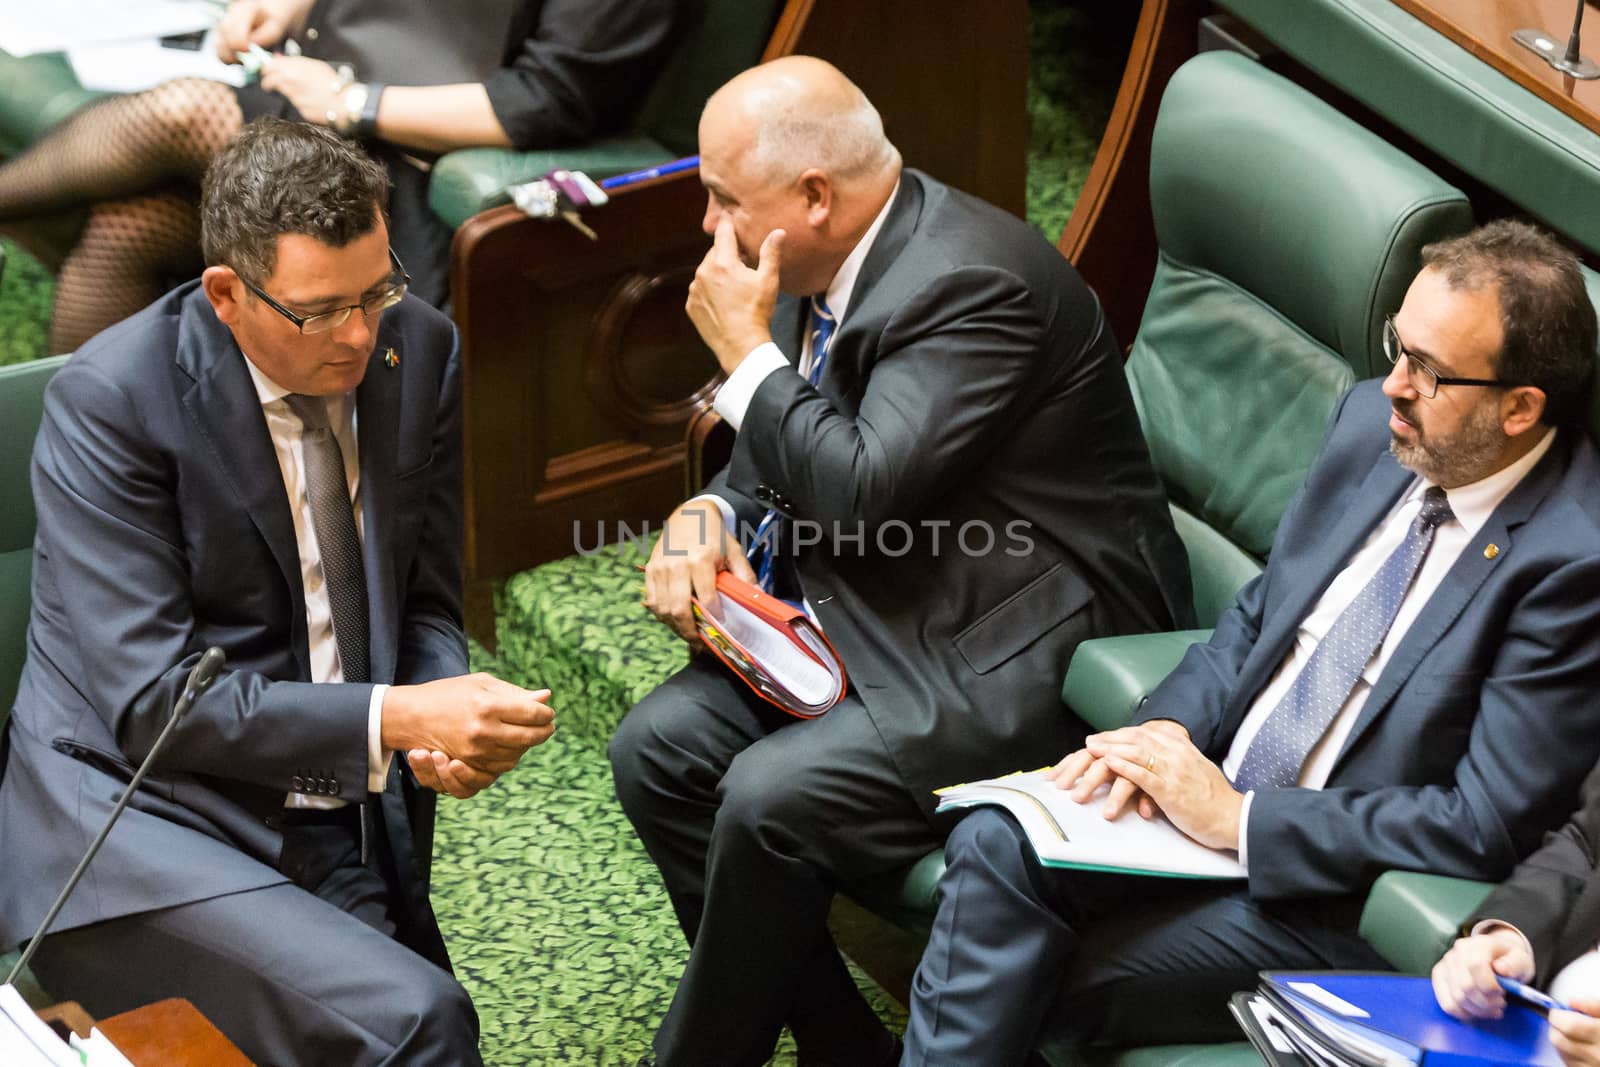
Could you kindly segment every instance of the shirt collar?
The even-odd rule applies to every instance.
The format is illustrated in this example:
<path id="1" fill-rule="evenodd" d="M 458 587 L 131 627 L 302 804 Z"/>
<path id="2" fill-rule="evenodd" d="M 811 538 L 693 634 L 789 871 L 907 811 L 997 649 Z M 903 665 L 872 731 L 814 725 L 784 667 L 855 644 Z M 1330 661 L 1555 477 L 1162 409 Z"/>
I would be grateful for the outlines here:
<path id="1" fill-rule="evenodd" d="M 1499 505 L 1548 451 L 1554 442 L 1557 430 L 1553 427 L 1547 429 L 1542 439 L 1526 454 L 1510 465 L 1473 483 L 1445 490 L 1446 497 L 1456 521 L 1464 528 L 1469 537 L 1474 536 Z M 1420 498 L 1430 484 L 1419 478 L 1406 495 L 1406 501 Z"/>
<path id="2" fill-rule="evenodd" d="M 900 180 L 898 180 L 878 215 L 841 265 L 826 290 L 824 300 L 836 323 L 842 323 L 863 263 L 883 226 L 900 188 Z"/>
<path id="3" fill-rule="evenodd" d="M 292 391 L 279 385 L 269 377 L 251 360 L 246 355 L 244 359 L 260 404 L 265 408 L 289 395 Z M 335 426 L 341 426 L 350 410 L 353 394 L 347 393 L 325 397 L 330 423 Z"/>

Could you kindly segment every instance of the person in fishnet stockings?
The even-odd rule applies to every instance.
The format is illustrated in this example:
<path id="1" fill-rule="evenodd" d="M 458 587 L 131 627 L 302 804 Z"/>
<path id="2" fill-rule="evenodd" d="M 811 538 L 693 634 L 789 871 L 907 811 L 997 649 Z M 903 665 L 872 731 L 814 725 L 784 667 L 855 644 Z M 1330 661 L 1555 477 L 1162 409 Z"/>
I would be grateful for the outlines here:
<path id="1" fill-rule="evenodd" d="M 79 111 L 48 137 L 0 169 L 0 229 L 59 275 L 50 334 L 51 352 L 72 351 L 95 332 L 147 305 L 164 291 L 166 279 L 191 276 L 200 268 L 198 183 L 208 163 L 238 133 L 243 117 L 232 86 L 189 77 L 170 81 L 144 93 L 112 98 Z"/>
<path id="2" fill-rule="evenodd" d="M 84 107 L 0 169 L 0 230 L 58 274 L 50 350 L 68 351 L 199 271 L 198 188 L 206 167 L 253 118 L 271 116 L 325 125 L 366 142 L 391 174 L 390 212 L 394 242 L 412 277 L 411 291 L 437 307 L 446 304 L 450 230 L 426 205 L 428 169 L 438 153 L 470 146 L 533 148 L 581 142 L 613 129 L 631 114 L 687 23 L 688 0 L 468 0 L 448 5 L 421 0 L 233 0 L 217 28 L 220 58 L 233 63 L 254 44 L 278 52 L 262 67 L 260 84 L 240 88 L 199 78 L 177 78 L 136 94 L 112 97 Z M 280 54 L 290 37 L 303 46 L 304 55 Z M 395 41 L 415 39 L 416 48 L 397 48 Z"/>

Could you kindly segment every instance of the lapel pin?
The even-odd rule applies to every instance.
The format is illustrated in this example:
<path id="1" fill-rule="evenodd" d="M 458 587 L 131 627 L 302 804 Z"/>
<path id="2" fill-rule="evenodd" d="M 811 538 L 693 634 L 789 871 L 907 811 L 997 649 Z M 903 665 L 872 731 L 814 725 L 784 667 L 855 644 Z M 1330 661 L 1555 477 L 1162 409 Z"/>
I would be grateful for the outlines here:
<path id="1" fill-rule="evenodd" d="M 1486 560 L 1492 560 L 1496 558 L 1500 551 L 1499 547 L 1494 543 L 1490 543 L 1483 549 L 1483 555 Z"/>
<path id="2" fill-rule="evenodd" d="M 387 367 L 394 368 L 398 366 L 400 361 L 399 356 L 394 347 L 391 346 L 386 349 L 384 356 L 384 362 Z"/>

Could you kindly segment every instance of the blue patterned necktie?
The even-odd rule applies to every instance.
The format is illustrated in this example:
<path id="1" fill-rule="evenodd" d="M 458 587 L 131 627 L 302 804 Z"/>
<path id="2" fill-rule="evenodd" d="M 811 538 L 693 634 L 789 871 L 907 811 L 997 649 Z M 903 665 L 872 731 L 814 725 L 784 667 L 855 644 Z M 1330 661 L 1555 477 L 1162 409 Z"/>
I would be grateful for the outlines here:
<path id="1" fill-rule="evenodd" d="M 1292 786 L 1298 779 L 1306 757 L 1344 705 L 1370 659 L 1383 642 L 1432 542 L 1437 525 L 1454 518 L 1442 488 L 1428 487 L 1420 510 L 1405 538 L 1337 619 L 1313 652 L 1294 684 L 1262 725 L 1248 747 L 1233 783 L 1240 791 Z"/>
<path id="2" fill-rule="evenodd" d="M 760 561 L 756 569 L 760 588 L 769 594 L 773 592 L 776 548 L 783 526 L 783 515 L 775 508 L 770 508 L 763 516 L 747 554 L 752 563 L 760 552 Z M 819 294 L 810 298 L 811 366 L 806 376 L 809 383 L 814 387 L 819 383 L 836 325 L 836 319 Z"/>
<path id="3" fill-rule="evenodd" d="M 366 682 L 370 675 L 368 609 L 361 544 L 358 537 L 342 453 L 329 421 L 324 398 L 290 393 L 284 400 L 302 423 L 302 448 L 306 477 L 306 491 L 310 503 L 320 562 L 327 586 L 334 631 L 344 682 Z"/>

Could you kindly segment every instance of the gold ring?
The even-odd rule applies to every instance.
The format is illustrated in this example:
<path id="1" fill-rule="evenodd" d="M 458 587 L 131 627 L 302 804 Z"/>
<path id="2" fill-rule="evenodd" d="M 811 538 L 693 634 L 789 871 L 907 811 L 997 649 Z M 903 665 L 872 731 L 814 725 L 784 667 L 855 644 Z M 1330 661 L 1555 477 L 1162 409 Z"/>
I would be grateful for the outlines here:
<path id="1" fill-rule="evenodd" d="M 1145 765 L 1145 769 L 1150 773 L 1154 773 L 1155 762 L 1153 755 L 1148 755 Z"/>

